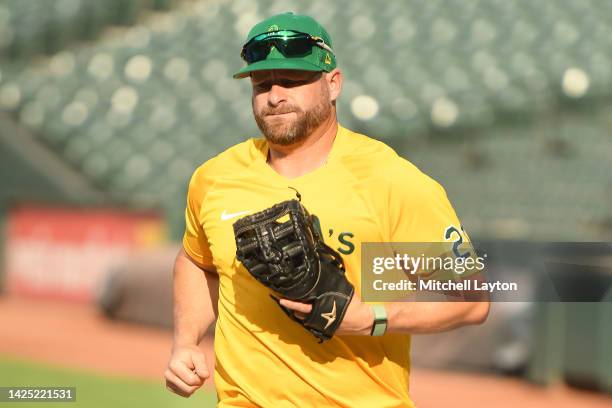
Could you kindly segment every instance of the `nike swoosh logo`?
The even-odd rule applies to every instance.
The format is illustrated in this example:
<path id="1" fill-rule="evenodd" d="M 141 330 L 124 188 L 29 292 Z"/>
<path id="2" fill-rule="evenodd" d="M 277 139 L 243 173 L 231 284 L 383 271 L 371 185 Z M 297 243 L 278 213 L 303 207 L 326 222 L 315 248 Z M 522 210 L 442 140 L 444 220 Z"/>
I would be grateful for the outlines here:
<path id="1" fill-rule="evenodd" d="M 327 329 L 336 319 L 336 303 L 334 300 L 332 311 L 328 313 L 322 313 L 321 316 L 327 320 L 327 324 L 325 325 L 324 329 Z"/>
<path id="2" fill-rule="evenodd" d="M 252 212 L 249 210 L 233 213 L 227 213 L 226 210 L 224 210 L 221 215 L 221 220 L 224 221 L 229 220 L 238 216 L 246 214 Z"/>

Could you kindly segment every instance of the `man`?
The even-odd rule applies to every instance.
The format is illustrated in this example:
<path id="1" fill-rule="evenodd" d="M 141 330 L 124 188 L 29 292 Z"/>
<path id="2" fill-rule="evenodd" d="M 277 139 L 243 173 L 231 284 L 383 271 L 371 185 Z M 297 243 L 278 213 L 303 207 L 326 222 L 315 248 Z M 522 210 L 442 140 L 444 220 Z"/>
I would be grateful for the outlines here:
<path id="1" fill-rule="evenodd" d="M 175 334 L 172 356 L 165 374 L 167 387 L 181 396 L 189 396 L 210 377 L 209 367 L 197 345 L 217 317 L 215 336 L 215 380 L 220 406 L 341 406 L 354 407 L 413 406 L 408 394 L 410 333 L 431 333 L 483 322 L 488 312 L 488 302 L 390 302 L 377 309 L 360 301 L 360 242 L 441 242 L 449 226 L 461 227 L 443 189 L 386 145 L 338 125 L 335 105 L 342 89 L 343 74 L 337 67 L 331 40 L 326 30 L 310 17 L 285 13 L 270 18 L 252 27 L 242 54 L 247 63 L 234 77 L 251 77 L 254 118 L 265 137 L 242 142 L 203 164 L 195 172 L 189 184 L 183 250 L 178 254 L 174 270 Z M 232 224 L 243 215 L 257 212 L 295 196 L 297 190 L 307 211 L 319 216 L 326 243 L 343 255 L 347 277 L 357 290 L 333 339 L 321 344 L 301 326 L 288 318 L 269 296 L 269 290 L 254 279 L 237 260 Z M 310 305 L 281 299 L 281 303 L 301 317 L 310 312 Z"/>

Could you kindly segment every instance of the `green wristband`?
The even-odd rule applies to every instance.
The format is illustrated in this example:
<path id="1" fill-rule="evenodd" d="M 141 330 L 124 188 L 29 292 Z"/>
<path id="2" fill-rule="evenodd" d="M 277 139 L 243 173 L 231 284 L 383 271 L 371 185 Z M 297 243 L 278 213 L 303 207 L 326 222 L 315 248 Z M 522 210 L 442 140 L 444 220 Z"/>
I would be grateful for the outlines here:
<path id="1" fill-rule="evenodd" d="M 384 335 L 385 331 L 386 331 L 388 322 L 386 310 L 383 305 L 372 305 L 371 307 L 374 313 L 374 320 L 370 336 L 380 336 Z"/>

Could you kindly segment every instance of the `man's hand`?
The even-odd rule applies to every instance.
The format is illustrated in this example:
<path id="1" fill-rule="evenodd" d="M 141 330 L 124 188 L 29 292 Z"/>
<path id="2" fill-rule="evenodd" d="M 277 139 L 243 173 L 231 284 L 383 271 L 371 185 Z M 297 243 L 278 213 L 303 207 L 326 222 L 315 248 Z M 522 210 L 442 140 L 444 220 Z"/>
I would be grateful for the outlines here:
<path id="1" fill-rule="evenodd" d="M 166 370 L 164 374 L 166 381 L 166 388 L 171 391 L 183 397 L 188 398 L 199 388 L 203 385 L 206 380 L 210 375 L 204 354 L 200 348 L 196 345 L 191 345 L 187 346 L 177 346 L 173 348 L 172 354 Z"/>
<path id="2" fill-rule="evenodd" d="M 370 335 L 371 330 L 374 320 L 374 313 L 371 307 L 361 301 L 357 296 L 353 296 L 343 319 L 335 334 L 346 335 Z M 287 299 L 280 299 L 280 304 L 294 311 L 294 315 L 299 319 L 303 320 L 312 310 L 312 305 L 304 303 L 292 301 Z"/>

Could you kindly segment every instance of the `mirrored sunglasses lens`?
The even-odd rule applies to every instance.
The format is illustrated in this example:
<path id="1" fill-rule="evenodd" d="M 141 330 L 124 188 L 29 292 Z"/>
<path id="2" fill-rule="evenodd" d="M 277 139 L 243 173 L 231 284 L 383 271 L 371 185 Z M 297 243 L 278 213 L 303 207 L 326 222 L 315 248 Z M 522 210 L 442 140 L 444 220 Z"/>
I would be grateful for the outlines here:
<path id="1" fill-rule="evenodd" d="M 310 37 L 302 34 L 289 37 L 285 35 L 279 37 L 276 33 L 272 35 L 263 36 L 261 39 L 256 39 L 247 45 L 243 53 L 243 57 L 248 64 L 263 60 L 267 57 L 270 52 L 272 46 L 279 50 L 285 57 L 297 57 L 305 55 L 310 52 L 314 44 Z"/>
<path id="2" fill-rule="evenodd" d="M 269 53 L 271 48 L 271 44 L 266 41 L 260 41 L 252 44 L 247 47 L 245 51 L 245 59 L 248 64 L 259 61 L 265 59 Z"/>
<path id="3" fill-rule="evenodd" d="M 301 37 L 303 38 L 293 38 L 283 41 L 283 49 L 280 51 L 287 57 L 295 57 L 302 56 L 307 54 L 311 51 L 313 43 L 307 38 Z"/>

